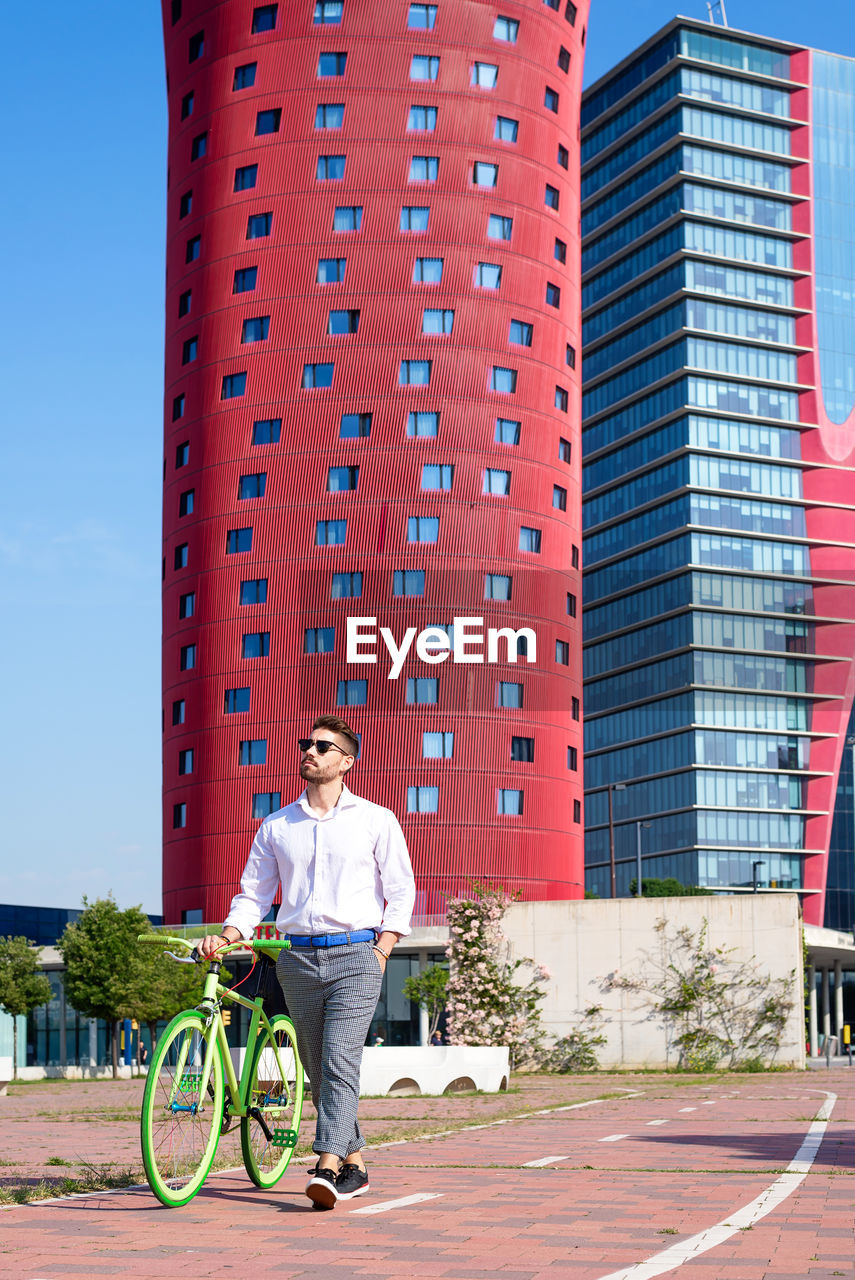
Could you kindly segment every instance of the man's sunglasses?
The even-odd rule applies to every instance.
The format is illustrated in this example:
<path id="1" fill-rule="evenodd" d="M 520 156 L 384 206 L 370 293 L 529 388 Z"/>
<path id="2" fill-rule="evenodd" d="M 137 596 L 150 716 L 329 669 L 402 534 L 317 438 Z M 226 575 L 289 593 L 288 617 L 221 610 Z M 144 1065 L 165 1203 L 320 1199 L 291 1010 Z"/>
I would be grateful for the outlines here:
<path id="1" fill-rule="evenodd" d="M 306 753 L 313 745 L 319 755 L 324 755 L 331 749 L 335 749 L 346 755 L 352 754 L 343 749 L 330 740 L 314 740 L 310 738 L 301 738 L 297 740 L 301 752 Z"/>

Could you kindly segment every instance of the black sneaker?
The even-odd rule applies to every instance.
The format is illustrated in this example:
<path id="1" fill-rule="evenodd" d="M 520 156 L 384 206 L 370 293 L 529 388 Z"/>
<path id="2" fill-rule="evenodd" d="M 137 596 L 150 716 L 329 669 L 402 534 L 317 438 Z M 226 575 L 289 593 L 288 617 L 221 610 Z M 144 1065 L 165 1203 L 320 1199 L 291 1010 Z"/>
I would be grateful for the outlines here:
<path id="1" fill-rule="evenodd" d="M 367 1171 L 351 1162 L 345 1162 L 340 1169 L 336 1184 L 338 1199 L 346 1200 L 365 1194 L 369 1189 L 369 1180 Z"/>
<path id="2" fill-rule="evenodd" d="M 334 1209 L 336 1201 L 340 1198 L 337 1186 L 337 1174 L 332 1169 L 324 1168 L 318 1168 L 313 1174 L 306 1187 L 306 1194 L 316 1208 Z"/>

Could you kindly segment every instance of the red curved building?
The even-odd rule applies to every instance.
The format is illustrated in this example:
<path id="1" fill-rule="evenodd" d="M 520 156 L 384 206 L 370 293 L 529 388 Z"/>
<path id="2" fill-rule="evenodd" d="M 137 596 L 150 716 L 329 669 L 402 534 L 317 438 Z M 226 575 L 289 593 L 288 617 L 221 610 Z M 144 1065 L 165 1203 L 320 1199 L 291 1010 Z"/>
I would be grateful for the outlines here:
<path id="1" fill-rule="evenodd" d="M 528 899 L 582 896 L 581 667 L 576 601 L 580 600 L 578 130 L 586 3 L 356 0 L 259 5 L 249 0 L 163 0 L 170 119 L 165 380 L 163 651 L 164 918 L 222 918 L 261 817 L 299 794 L 297 739 L 320 711 L 346 715 L 363 740 L 352 786 L 399 815 L 413 856 L 420 914 L 433 914 L 472 877 L 501 881 Z M 413 637 L 396 677 L 380 627 L 394 643 Z M 347 651 L 348 618 L 363 630 L 362 652 Z M 502 628 L 531 631 L 523 645 L 487 635 Z M 454 629 L 444 637 L 414 639 L 430 626 Z"/>

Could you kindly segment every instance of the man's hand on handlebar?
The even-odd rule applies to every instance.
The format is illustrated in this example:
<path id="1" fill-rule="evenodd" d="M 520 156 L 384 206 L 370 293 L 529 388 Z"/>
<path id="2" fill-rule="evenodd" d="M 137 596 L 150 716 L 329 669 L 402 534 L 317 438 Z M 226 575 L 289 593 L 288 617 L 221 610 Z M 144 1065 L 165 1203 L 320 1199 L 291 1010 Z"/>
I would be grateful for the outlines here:
<path id="1" fill-rule="evenodd" d="M 233 938 L 223 934 L 217 935 L 209 935 L 196 941 L 195 945 L 198 952 L 202 957 L 207 959 L 212 957 L 218 951 L 228 945 L 240 940 L 239 938 Z"/>

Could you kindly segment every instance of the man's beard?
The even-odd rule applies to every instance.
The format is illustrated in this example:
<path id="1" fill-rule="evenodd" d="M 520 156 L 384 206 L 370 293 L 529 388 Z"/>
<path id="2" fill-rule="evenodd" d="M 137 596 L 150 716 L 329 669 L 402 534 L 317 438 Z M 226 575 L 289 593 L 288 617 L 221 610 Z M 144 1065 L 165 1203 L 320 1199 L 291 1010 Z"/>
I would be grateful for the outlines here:
<path id="1" fill-rule="evenodd" d="M 320 761 L 316 766 L 312 767 L 310 763 L 303 761 L 299 767 L 299 775 L 305 782 L 310 780 L 316 783 L 324 783 L 332 780 L 337 776 L 334 764 L 330 765 Z"/>

